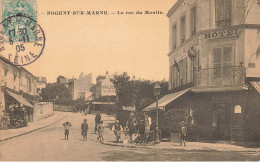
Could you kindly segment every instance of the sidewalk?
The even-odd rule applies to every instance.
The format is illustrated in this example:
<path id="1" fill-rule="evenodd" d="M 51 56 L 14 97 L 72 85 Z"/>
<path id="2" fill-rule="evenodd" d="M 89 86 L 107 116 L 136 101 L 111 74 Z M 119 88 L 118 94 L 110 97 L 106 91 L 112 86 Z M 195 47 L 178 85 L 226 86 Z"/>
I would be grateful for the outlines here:
<path id="1" fill-rule="evenodd" d="M 136 144 L 131 144 L 115 143 L 116 138 L 112 130 L 112 126 L 115 121 L 115 118 L 111 116 L 103 115 L 102 114 L 102 118 L 104 122 L 105 131 L 104 129 L 104 144 L 107 145 L 121 147 L 139 148 L 150 149 L 164 149 L 171 150 L 169 149 L 178 150 L 201 151 L 234 151 L 255 152 L 260 152 L 260 148 L 246 148 L 242 146 L 228 144 L 216 143 L 195 142 L 187 142 L 186 147 L 182 146 L 181 147 L 179 143 L 166 142 L 162 142 L 159 144 L 146 144 L 148 145 L 143 144 L 135 145 Z M 96 141 L 97 135 L 93 134 L 89 136 L 92 140 Z"/>
<path id="2" fill-rule="evenodd" d="M 28 122 L 28 123 L 27 127 L 24 127 L 16 129 L 12 129 L 0 130 L 0 142 L 2 142 L 16 137 L 30 133 L 47 127 L 54 124 L 63 119 L 67 117 L 68 115 L 67 113 L 61 112 L 56 112 L 55 110 L 54 115 L 53 115 L 45 119 L 38 121 L 32 122 Z"/>

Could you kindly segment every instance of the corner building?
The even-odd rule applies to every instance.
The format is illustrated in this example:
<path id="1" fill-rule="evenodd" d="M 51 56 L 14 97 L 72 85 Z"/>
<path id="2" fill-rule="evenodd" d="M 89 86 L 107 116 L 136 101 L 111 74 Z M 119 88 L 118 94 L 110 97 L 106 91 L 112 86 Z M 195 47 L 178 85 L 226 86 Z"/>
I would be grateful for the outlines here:
<path id="1" fill-rule="evenodd" d="M 166 105 L 160 105 L 159 99 L 159 106 L 163 107 L 166 111 L 173 108 L 183 108 L 188 110 L 191 118 L 190 124 L 196 129 L 198 139 L 215 140 L 222 140 L 240 143 L 249 142 L 260 142 L 260 128 L 258 125 L 260 122 L 260 22 L 260 2 L 256 0 L 192 0 L 186 1 L 182 0 L 178 0 L 169 11 L 167 15 L 169 19 L 169 87 L 172 98 L 171 102 Z"/>

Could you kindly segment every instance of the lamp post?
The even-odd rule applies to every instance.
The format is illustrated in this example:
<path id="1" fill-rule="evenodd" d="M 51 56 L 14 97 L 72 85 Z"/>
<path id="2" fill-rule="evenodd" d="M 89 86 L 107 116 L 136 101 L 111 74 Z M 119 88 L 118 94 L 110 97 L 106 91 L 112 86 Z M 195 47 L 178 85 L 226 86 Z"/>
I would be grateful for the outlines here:
<path id="1" fill-rule="evenodd" d="M 193 45 L 188 51 L 188 55 L 192 63 L 192 81 L 195 86 L 195 82 L 194 67 L 194 59 L 197 57 L 198 53 L 194 48 Z"/>
<path id="2" fill-rule="evenodd" d="M 154 94 L 156 97 L 156 120 L 155 135 L 155 143 L 160 143 L 160 137 L 159 122 L 159 111 L 158 102 L 158 98 L 160 94 L 161 88 L 159 84 L 157 82 L 154 87 Z"/>

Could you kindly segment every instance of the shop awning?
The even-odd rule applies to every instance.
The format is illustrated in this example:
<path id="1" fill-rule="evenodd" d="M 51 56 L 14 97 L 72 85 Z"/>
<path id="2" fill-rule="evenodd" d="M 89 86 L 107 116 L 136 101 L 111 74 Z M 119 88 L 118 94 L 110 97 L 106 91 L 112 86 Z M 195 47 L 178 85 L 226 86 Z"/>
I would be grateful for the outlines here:
<path id="1" fill-rule="evenodd" d="M 174 93 L 169 94 L 164 96 L 158 100 L 158 108 L 164 110 L 165 110 L 165 106 L 167 105 L 178 98 L 183 95 L 190 90 L 190 89 L 191 88 L 187 89 Z M 143 111 L 150 111 L 156 108 L 156 102 L 154 102 L 154 103 L 143 109 Z"/>
<path id="2" fill-rule="evenodd" d="M 252 81 L 251 83 L 253 86 L 258 92 L 259 94 L 260 92 L 260 82 L 254 82 Z"/>
<path id="3" fill-rule="evenodd" d="M 29 107 L 33 107 L 33 105 L 32 105 L 21 95 L 14 93 L 10 91 L 6 90 L 10 96 L 11 96 L 16 100 L 22 104 Z"/>

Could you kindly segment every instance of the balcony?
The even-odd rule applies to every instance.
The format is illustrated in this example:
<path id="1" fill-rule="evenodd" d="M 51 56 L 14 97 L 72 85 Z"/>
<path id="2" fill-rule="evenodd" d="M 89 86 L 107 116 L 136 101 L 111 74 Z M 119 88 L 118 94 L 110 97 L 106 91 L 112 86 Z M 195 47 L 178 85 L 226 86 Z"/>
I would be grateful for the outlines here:
<path id="1" fill-rule="evenodd" d="M 245 67 L 241 66 L 226 66 L 228 67 L 212 68 L 206 69 L 194 70 L 194 86 L 197 87 L 217 86 L 236 86 L 245 84 L 246 75 L 246 71 Z"/>

